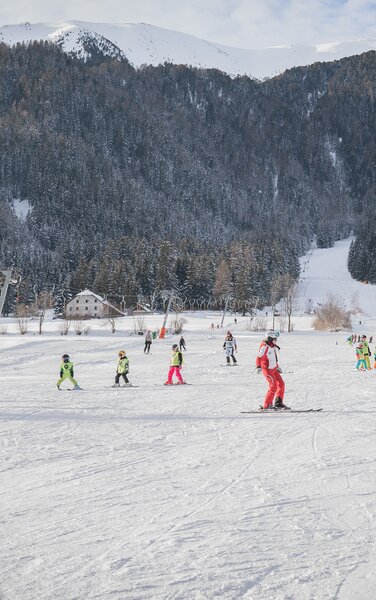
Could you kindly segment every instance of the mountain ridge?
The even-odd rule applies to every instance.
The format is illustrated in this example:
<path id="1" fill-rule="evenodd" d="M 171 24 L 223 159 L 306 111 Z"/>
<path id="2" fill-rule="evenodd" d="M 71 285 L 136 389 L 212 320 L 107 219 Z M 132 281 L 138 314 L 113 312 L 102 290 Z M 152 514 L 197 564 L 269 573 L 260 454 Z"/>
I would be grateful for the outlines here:
<path id="1" fill-rule="evenodd" d="M 318 62 L 327 62 L 362 53 L 376 48 L 376 39 L 353 40 L 315 45 L 304 45 L 278 46 L 261 49 L 250 49 L 236 48 L 204 40 L 191 35 L 142 23 L 106 24 L 72 20 L 61 24 L 49 23 L 6 25 L 0 26 L 0 40 L 9 45 L 25 42 L 47 40 L 60 45 L 65 52 L 74 54 L 84 59 L 90 55 L 83 41 L 93 39 L 97 47 L 101 48 L 104 55 L 125 58 L 137 69 L 145 65 L 157 66 L 166 62 L 207 69 L 214 68 L 233 76 L 245 75 L 260 80 L 280 74 L 286 70 L 298 66 L 305 66 Z"/>

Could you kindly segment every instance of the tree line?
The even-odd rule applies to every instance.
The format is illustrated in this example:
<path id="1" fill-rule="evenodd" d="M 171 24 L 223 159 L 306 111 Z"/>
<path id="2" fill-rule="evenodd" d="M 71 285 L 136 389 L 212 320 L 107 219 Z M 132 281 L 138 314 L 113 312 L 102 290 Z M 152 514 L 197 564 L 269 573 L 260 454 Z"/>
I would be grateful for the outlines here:
<path id="1" fill-rule="evenodd" d="M 0 43 L 0 265 L 13 267 L 22 279 L 15 293 L 23 302 L 32 302 L 35 291 L 50 290 L 71 295 L 86 283 L 101 294 L 150 298 L 167 284 L 188 299 L 215 299 L 226 285 L 240 304 L 249 293 L 269 302 L 271 282 L 278 275 L 297 273 L 298 258 L 315 238 L 322 248 L 356 229 L 366 213 L 373 212 L 375 145 L 376 54 L 372 52 L 340 61 L 297 68 L 262 83 L 243 77 L 231 78 L 221 72 L 169 65 L 134 70 L 127 61 L 95 55 L 84 63 L 46 42 L 10 47 Z M 16 200 L 27 200 L 30 213 L 23 220 L 14 210 Z"/>

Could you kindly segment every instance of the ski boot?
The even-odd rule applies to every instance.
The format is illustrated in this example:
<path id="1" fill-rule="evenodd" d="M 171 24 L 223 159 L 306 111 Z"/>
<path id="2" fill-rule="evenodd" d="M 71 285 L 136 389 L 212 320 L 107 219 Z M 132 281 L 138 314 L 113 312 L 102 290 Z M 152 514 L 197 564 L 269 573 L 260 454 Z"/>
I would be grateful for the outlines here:
<path id="1" fill-rule="evenodd" d="M 165 386 L 174 385 L 172 382 L 167 381 L 165 382 L 164 383 Z"/>
<path id="2" fill-rule="evenodd" d="M 56 386 L 59 391 L 61 391 L 61 389 L 59 385 L 57 384 Z"/>
<path id="3" fill-rule="evenodd" d="M 75 385 L 73 389 L 76 391 L 81 391 L 82 389 L 79 385 Z"/>
<path id="4" fill-rule="evenodd" d="M 274 409 L 281 410 L 290 410 L 290 407 L 286 406 L 283 402 L 282 398 L 276 396 L 274 404 Z"/>
<path id="5" fill-rule="evenodd" d="M 184 381 L 179 381 L 174 385 L 183 385 L 187 383 Z"/>
<path id="6" fill-rule="evenodd" d="M 116 388 L 120 387 L 120 384 L 118 383 L 116 383 L 111 386 L 112 388 Z"/>

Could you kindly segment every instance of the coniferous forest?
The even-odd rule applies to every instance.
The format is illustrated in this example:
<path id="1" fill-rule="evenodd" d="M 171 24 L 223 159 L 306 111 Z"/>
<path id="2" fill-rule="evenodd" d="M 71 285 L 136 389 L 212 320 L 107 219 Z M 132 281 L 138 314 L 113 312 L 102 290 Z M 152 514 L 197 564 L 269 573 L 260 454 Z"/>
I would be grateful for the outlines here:
<path id="1" fill-rule="evenodd" d="M 156 305 L 161 291 L 174 288 L 185 302 L 218 301 L 230 294 L 240 306 L 256 296 L 261 304 L 269 301 L 274 280 L 283 275 L 299 276 L 298 258 L 314 240 L 324 248 L 353 231 L 358 236 L 349 255 L 349 268 L 354 277 L 375 282 L 376 239 L 371 224 L 375 221 L 376 161 L 376 51 L 338 61 L 293 69 L 263 83 L 244 77 L 232 78 L 220 72 L 169 65 L 134 70 L 126 60 L 115 60 L 94 52 L 87 62 L 63 53 L 58 47 L 41 42 L 12 48 L 0 43 L 0 266 L 13 268 L 21 282 L 9 296 L 8 311 L 16 300 L 29 303 L 37 290 L 53 290 L 58 303 L 86 287 L 133 307 L 138 298 Z M 15 207 L 21 202 L 29 208 L 21 218 Z M 359 260 L 361 251 L 368 260 Z"/>

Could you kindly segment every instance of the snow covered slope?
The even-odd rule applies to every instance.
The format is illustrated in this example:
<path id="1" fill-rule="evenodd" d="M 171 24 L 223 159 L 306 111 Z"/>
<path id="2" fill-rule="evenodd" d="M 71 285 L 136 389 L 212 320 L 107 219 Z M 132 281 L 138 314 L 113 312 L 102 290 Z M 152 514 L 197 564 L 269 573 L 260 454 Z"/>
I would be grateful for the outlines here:
<path id="1" fill-rule="evenodd" d="M 374 450 L 376 430 L 374 391 L 376 371 L 360 373 L 354 371 L 354 350 L 348 347 L 343 334 L 304 332 L 280 335 L 281 362 L 285 375 L 288 402 L 294 407 L 323 406 L 324 412 L 312 414 L 241 414 L 241 410 L 257 407 L 265 393 L 265 380 L 256 374 L 253 365 L 261 335 L 245 330 L 247 319 L 237 319 L 238 368 L 223 368 L 223 331 L 210 332 L 210 322 L 220 323 L 220 315 L 208 315 L 207 321 L 187 314 L 184 376 L 193 386 L 163 387 L 172 343 L 177 337 L 154 341 L 151 355 L 143 355 L 143 339 L 131 334 L 132 318 L 120 319 L 119 332 L 105 332 L 99 321 L 92 321 L 89 336 L 59 335 L 57 322 L 46 323 L 46 333 L 38 337 L 35 321 L 27 335 L 20 336 L 14 323 L 0 339 L 0 435 L 2 539 L 1 598 L 5 600 L 151 600 L 241 600 L 371 600 L 376 588 L 376 463 Z M 82 392 L 57 391 L 55 387 L 61 354 L 69 351 Z M 130 381 L 139 387 L 111 390 L 118 349 L 125 346 L 131 362 Z M 145 327 L 161 321 L 163 316 L 146 317 Z"/>
<path id="2" fill-rule="evenodd" d="M 241 414 L 242 409 L 256 408 L 265 394 L 266 381 L 255 373 L 254 362 L 261 335 L 247 330 L 248 318 L 228 316 L 224 330 L 209 327 L 222 321 L 219 313 L 189 313 L 184 333 L 187 344 L 183 373 L 190 386 L 164 387 L 171 346 L 177 335 L 153 342 L 151 355 L 143 355 L 143 338 L 133 334 L 133 317 L 119 318 L 116 334 L 107 333 L 99 321 L 92 321 L 88 336 L 59 335 L 59 321 L 47 321 L 43 336 L 36 335 L 38 324 L 31 321 L 29 334 L 20 336 L 14 319 L 1 319 L 0 351 L 0 492 L 2 523 L 1 599 L 8 600 L 81 600 L 108 599 L 166 600 L 233 599 L 256 600 L 371 600 L 376 588 L 376 462 L 375 458 L 376 414 L 374 395 L 376 371 L 356 372 L 354 350 L 345 344 L 345 334 L 298 331 L 280 336 L 280 360 L 286 383 L 286 401 L 295 408 L 323 407 L 323 413 Z M 375 288 L 351 281 L 345 269 L 349 239 L 331 249 L 313 250 L 303 262 L 302 297 L 307 293 L 317 301 L 328 292 L 349 294 L 359 290 L 359 300 L 373 302 Z M 83 392 L 59 391 L 55 388 L 62 353 L 70 352 Z M 131 363 L 130 379 L 137 388 L 111 389 L 118 349 L 125 348 Z M 223 331 L 234 328 L 238 343 L 238 368 L 223 367 Z M 144 327 L 160 327 L 163 315 L 146 315 Z M 363 330 L 375 336 L 376 329 Z"/>
<path id="3" fill-rule="evenodd" d="M 61 45 L 65 51 L 77 53 L 81 58 L 86 56 L 85 42 L 92 40 L 107 54 L 117 56 L 121 53 L 137 68 L 144 64 L 155 65 L 169 62 L 207 68 L 216 68 L 233 75 L 247 75 L 260 79 L 272 76 L 294 66 L 307 65 L 319 61 L 330 61 L 376 49 L 376 39 L 368 39 L 317 45 L 302 45 L 282 46 L 260 49 L 240 49 L 213 43 L 185 34 L 145 24 L 105 24 L 74 21 L 61 24 L 39 24 L 5 25 L 0 28 L 0 40 L 8 44 L 32 40 L 50 40 Z"/>
<path id="4" fill-rule="evenodd" d="M 329 294 L 339 296 L 349 310 L 358 308 L 367 315 L 376 316 L 376 286 L 353 280 L 347 268 L 347 259 L 352 237 L 348 239 L 336 242 L 333 248 L 312 250 L 301 259 L 301 272 L 297 303 L 301 310 L 305 309 L 311 300 L 312 308 L 325 300 Z"/>

